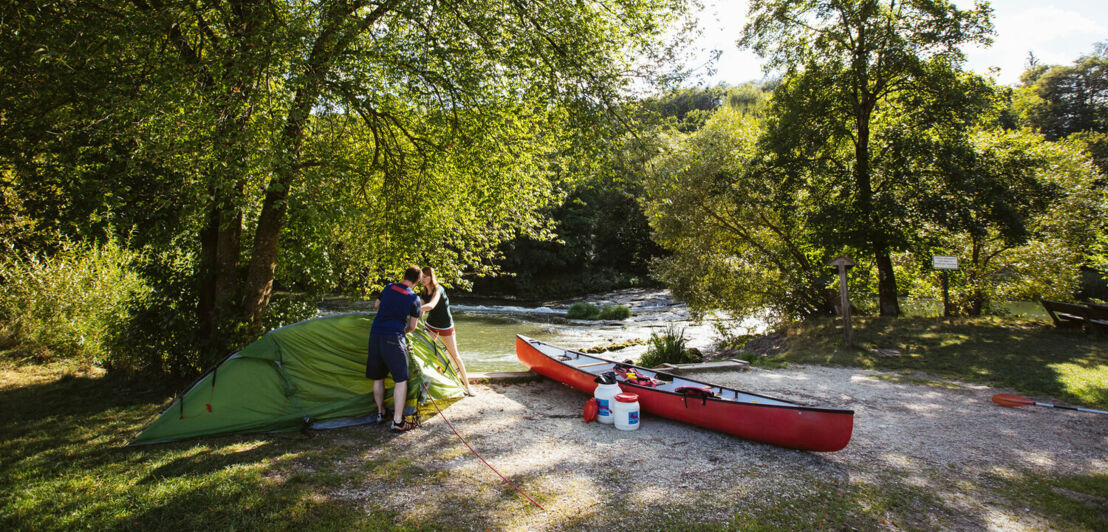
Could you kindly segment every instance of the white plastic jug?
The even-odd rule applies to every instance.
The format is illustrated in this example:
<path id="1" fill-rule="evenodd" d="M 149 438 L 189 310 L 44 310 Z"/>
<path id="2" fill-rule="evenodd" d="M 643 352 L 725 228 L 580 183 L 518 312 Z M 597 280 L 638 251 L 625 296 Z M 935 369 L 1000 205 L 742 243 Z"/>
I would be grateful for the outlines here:
<path id="1" fill-rule="evenodd" d="M 624 430 L 635 430 L 639 428 L 640 408 L 638 401 L 638 395 L 631 393 L 620 393 L 615 396 L 612 412 L 613 411 L 614 424 L 617 429 Z"/>
<path id="2" fill-rule="evenodd" d="M 616 395 L 622 393 L 622 391 L 618 384 L 610 384 L 598 383 L 594 393 L 598 408 L 597 417 L 597 421 L 607 424 L 612 424 L 614 419 L 612 410 L 614 399 Z"/>

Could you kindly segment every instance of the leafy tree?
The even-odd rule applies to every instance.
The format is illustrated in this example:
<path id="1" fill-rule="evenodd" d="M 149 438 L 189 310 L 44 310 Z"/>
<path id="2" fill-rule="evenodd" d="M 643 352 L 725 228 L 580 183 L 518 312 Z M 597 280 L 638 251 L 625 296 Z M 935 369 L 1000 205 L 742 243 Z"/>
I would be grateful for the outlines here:
<path id="1" fill-rule="evenodd" d="M 1064 138 L 1084 145 L 1101 173 L 1098 183 L 1102 188 L 1108 181 L 1108 110 L 1108 42 L 1096 44 L 1093 52 L 1076 60 L 1072 65 L 1042 65 L 1031 57 L 1026 70 L 1021 77 L 1024 86 L 1017 88 L 1012 107 L 1025 125 L 1041 131 L 1046 138 L 1056 140 Z M 1103 235 L 1108 232 L 1108 222 L 1100 220 L 1100 243 L 1091 247 L 1087 256 L 1088 264 L 1108 278 L 1108 260 L 1105 253 L 1107 239 Z"/>
<path id="2" fill-rule="evenodd" d="M 1108 175 L 1108 42 L 1098 44 L 1092 54 L 1080 58 L 1071 66 L 1053 65 L 1042 65 L 1032 55 L 1024 73 L 1021 77 L 1022 85 L 1015 89 L 1012 106 L 1022 125 L 1039 130 L 1049 139 L 1074 138 L 1079 139 L 1085 143 L 1102 174 Z"/>
<path id="3" fill-rule="evenodd" d="M 83 2 L 5 4 L 0 31 L 6 61 L 0 71 L 0 190 L 17 196 L 1 215 L 0 228 L 18 226 L 30 211 L 47 230 L 79 235 L 95 234 L 88 226 L 137 227 L 136 245 L 176 246 L 196 261 L 167 258 L 163 264 L 192 269 L 198 336 L 210 359 L 222 355 L 238 336 L 259 330 L 283 255 L 282 239 L 298 247 L 283 278 L 292 283 L 341 280 L 366 287 L 395 272 L 396 264 L 423 259 L 446 264 L 447 274 L 487 267 L 497 243 L 520 232 L 540 235 L 544 229 L 534 210 L 558 197 L 549 188 L 550 146 L 566 141 L 567 123 L 585 130 L 617 105 L 631 80 L 658 72 L 636 57 L 666 61 L 669 51 L 661 41 L 684 10 L 684 0 L 577 2 L 379 0 L 252 2 L 227 1 L 133 0 L 108 6 Z M 434 236 L 420 246 L 404 243 L 421 229 Z M 166 273 L 167 289 L 180 288 L 179 275 Z M 354 262 L 388 255 L 389 259 L 363 263 L 356 277 Z M 340 212 L 323 212 L 314 200 L 326 201 Z"/>
<path id="4" fill-rule="evenodd" d="M 778 82 L 771 82 L 760 85 L 751 82 L 736 87 L 732 87 L 727 90 L 725 101 L 726 105 L 744 114 L 759 116 L 763 113 L 768 101 L 768 96 L 778 84 Z"/>
<path id="5" fill-rule="evenodd" d="M 1028 123 L 1038 129 L 1050 140 L 1057 140 L 1078 132 L 1108 133 L 1108 43 L 1101 43 L 1092 54 L 1080 58 L 1071 66 L 1047 66 L 1031 64 L 1022 78 L 1026 86 L 1033 92 L 1034 98 L 1022 107 Z"/>
<path id="6" fill-rule="evenodd" d="M 715 109 L 726 102 L 732 89 L 721 84 L 716 86 L 687 88 L 678 89 L 643 100 L 640 106 L 640 113 L 647 125 L 657 122 L 669 122 L 678 130 L 684 132 L 694 131 L 703 125 Z"/>
<path id="7" fill-rule="evenodd" d="M 774 174 L 756 171 L 760 125 L 757 119 L 724 106 L 698 131 L 687 136 L 673 135 L 669 139 L 670 144 L 652 164 L 654 170 L 647 182 L 645 208 L 657 241 L 672 254 L 656 261 L 657 275 L 680 297 L 698 312 L 718 307 L 742 314 L 759 313 L 767 309 L 785 317 L 828 312 L 831 304 L 824 289 L 829 281 L 829 270 L 823 267 L 830 252 L 806 225 L 797 207 L 807 199 L 804 193 L 777 179 Z"/>
<path id="8" fill-rule="evenodd" d="M 201 161 L 189 151 L 199 141 L 195 128 L 186 133 L 178 124 L 198 118 L 176 104 L 188 87 L 175 87 L 153 66 L 174 61 L 163 50 L 137 37 L 155 30 L 157 19 L 122 16 L 114 7 L 101 8 L 80 2 L 23 2 L 5 4 L 0 10 L 0 177 L 6 197 L 0 209 L 0 225 L 16 225 L 9 241 L 26 250 L 51 251 L 60 245 L 59 233 L 77 239 L 103 240 L 110 226 L 122 232 L 135 225 L 144 229 L 129 240 L 136 244 L 178 233 L 181 209 L 187 209 L 194 199 L 195 179 L 189 172 Z"/>
<path id="9" fill-rule="evenodd" d="M 899 95 L 911 93 L 927 94 L 940 87 L 928 73 L 947 71 L 962 60 L 961 45 L 986 41 L 990 27 L 987 5 L 964 11 L 944 2 L 857 0 L 846 1 L 756 0 L 750 4 L 750 19 L 739 42 L 767 58 L 769 67 L 784 70 L 785 78 L 775 94 L 772 113 L 777 119 L 780 144 L 773 148 L 782 165 L 804 170 L 809 177 L 825 181 L 819 193 L 830 202 L 837 217 L 829 220 L 838 244 L 863 249 L 873 257 L 878 275 L 879 308 L 882 315 L 899 315 L 896 280 L 890 253 L 903 244 L 893 241 L 895 218 L 883 207 L 885 187 L 874 179 L 875 160 L 883 148 L 874 144 L 874 136 L 880 129 L 882 116 L 894 116 L 899 110 L 891 103 Z M 790 132 L 798 136 L 792 141 L 783 136 Z"/>
<path id="10" fill-rule="evenodd" d="M 506 293 L 531 297 L 564 297 L 569 295 L 649 284 L 649 262 L 663 251 L 652 239 L 649 225 L 639 203 L 643 188 L 640 176 L 646 159 L 654 153 L 656 141 L 649 129 L 642 127 L 634 132 L 627 132 L 609 139 L 598 139 L 587 151 L 575 149 L 558 156 L 559 187 L 564 193 L 562 201 L 543 212 L 555 239 L 546 240 L 523 236 L 504 243 L 499 267 L 508 274 L 475 280 L 474 288 L 484 293 Z"/>
<path id="11" fill-rule="evenodd" d="M 633 118 L 630 130 L 609 139 L 599 139 L 586 150 L 580 149 L 561 157 L 573 161 L 561 169 L 566 186 L 566 196 L 560 205 L 548 211 L 556 241 L 545 241 L 522 237 L 505 244 L 501 267 L 512 276 L 478 280 L 476 285 L 482 292 L 501 291 L 534 297 L 563 297 L 570 294 L 651 283 L 649 263 L 666 253 L 651 237 L 651 229 L 643 210 L 644 191 L 643 176 L 649 173 L 649 161 L 658 154 L 662 131 L 693 132 L 702 127 L 719 107 L 728 106 L 742 113 L 757 116 L 765 107 L 772 84 L 747 83 L 737 87 L 724 85 L 673 90 L 626 105 L 624 115 Z"/>
<path id="12" fill-rule="evenodd" d="M 310 149 L 313 156 L 333 162 L 328 168 L 307 171 L 307 179 L 289 208 L 290 218 L 283 237 L 287 243 L 276 279 L 284 286 L 328 291 L 338 286 L 354 292 L 366 290 L 381 279 L 375 272 L 399 271 L 411 260 L 433 265 L 441 278 L 459 280 L 463 274 L 490 273 L 500 252 L 498 244 L 520 232 L 540 238 L 547 229 L 541 210 L 521 208 L 521 198 L 527 204 L 545 204 L 553 193 L 551 167 L 560 140 L 540 132 L 562 126 L 559 116 L 518 106 L 479 124 L 481 131 L 468 132 L 469 142 L 455 146 L 435 159 L 425 161 L 405 192 L 406 200 L 399 208 L 384 209 L 380 199 L 389 192 L 371 178 L 371 151 L 364 148 L 372 141 L 372 134 L 357 118 L 343 115 L 321 117 L 320 132 Z M 442 125 L 416 125 L 421 133 Z M 462 121 L 461 127 L 479 125 Z"/>
<path id="13" fill-rule="evenodd" d="M 1096 184 L 1097 172 L 1082 144 L 1075 142 L 1050 142 L 1030 131 L 979 131 L 970 138 L 972 157 L 960 164 L 976 179 L 963 182 L 962 193 L 947 200 L 948 217 L 941 225 L 930 223 L 921 229 L 932 247 L 916 249 L 916 262 L 904 265 L 912 281 L 911 292 L 920 297 L 938 297 L 938 287 L 930 271 L 929 259 L 934 250 L 961 257 L 958 282 L 953 285 L 952 300 L 957 308 L 974 316 L 989 310 L 994 302 L 1044 298 L 1069 300 L 1078 289 L 1086 252 L 1095 241 L 1099 232 L 1097 221 L 1108 215 L 1108 194 Z"/>

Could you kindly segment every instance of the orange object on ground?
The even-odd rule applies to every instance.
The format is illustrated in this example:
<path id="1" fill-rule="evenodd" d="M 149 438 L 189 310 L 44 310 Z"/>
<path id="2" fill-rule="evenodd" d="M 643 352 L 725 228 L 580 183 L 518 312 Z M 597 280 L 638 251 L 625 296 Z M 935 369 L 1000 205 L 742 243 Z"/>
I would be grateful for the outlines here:
<path id="1" fill-rule="evenodd" d="M 595 398 L 591 398 L 585 403 L 583 415 L 583 418 L 586 423 L 596 420 L 598 412 L 598 405 Z"/>

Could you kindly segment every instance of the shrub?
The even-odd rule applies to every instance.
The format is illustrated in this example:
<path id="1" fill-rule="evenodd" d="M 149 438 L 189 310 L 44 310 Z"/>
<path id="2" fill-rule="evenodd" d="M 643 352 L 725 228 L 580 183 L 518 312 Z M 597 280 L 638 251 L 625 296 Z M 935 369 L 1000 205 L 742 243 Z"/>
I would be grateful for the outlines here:
<path id="1" fill-rule="evenodd" d="M 606 305 L 599 313 L 599 319 L 606 320 L 621 320 L 629 318 L 632 314 L 632 313 L 629 307 L 625 305 Z"/>
<path id="2" fill-rule="evenodd" d="M 702 358 L 697 351 L 688 348 L 684 328 L 679 329 L 670 326 L 661 334 L 652 334 L 647 352 L 641 357 L 639 365 L 646 367 L 655 367 L 664 363 L 677 364 L 701 362 Z"/>
<path id="3" fill-rule="evenodd" d="M 595 320 L 599 319 L 606 320 L 620 320 L 628 318 L 632 315 L 630 308 L 625 305 L 606 305 L 602 308 L 586 302 L 577 302 L 572 304 L 567 311 L 566 318 L 575 319 Z"/>
<path id="4" fill-rule="evenodd" d="M 591 320 L 596 319 L 600 316 L 601 310 L 598 306 L 585 302 L 576 302 L 571 304 L 566 314 L 566 317 L 572 319 L 587 319 Z"/>
<path id="5" fill-rule="evenodd" d="M 716 334 L 715 339 L 715 349 L 718 351 L 735 351 L 744 349 L 751 340 L 763 336 L 760 334 L 753 334 L 745 332 L 740 332 L 736 333 L 736 331 L 747 331 L 742 325 L 743 320 L 737 319 L 732 321 L 719 320 L 712 323 Z"/>
<path id="6" fill-rule="evenodd" d="M 134 267 L 140 256 L 126 249 L 113 239 L 96 246 L 63 240 L 54 254 L 20 253 L 11 248 L 0 261 L 0 317 L 7 336 L 18 345 L 19 350 L 38 357 L 54 357 L 72 359 L 82 364 L 104 364 L 109 357 L 108 343 L 113 330 L 123 327 L 129 318 L 128 302 L 146 295 L 150 290 Z"/>
<path id="7" fill-rule="evenodd" d="M 198 330 L 195 256 L 185 251 L 171 246 L 159 252 L 147 254 L 139 267 L 151 287 L 150 291 L 128 302 L 128 322 L 111 337 L 112 354 L 105 366 L 110 370 L 134 375 L 141 374 L 156 378 L 166 378 L 179 382 L 187 381 L 211 365 L 212 359 L 203 359 Z"/>

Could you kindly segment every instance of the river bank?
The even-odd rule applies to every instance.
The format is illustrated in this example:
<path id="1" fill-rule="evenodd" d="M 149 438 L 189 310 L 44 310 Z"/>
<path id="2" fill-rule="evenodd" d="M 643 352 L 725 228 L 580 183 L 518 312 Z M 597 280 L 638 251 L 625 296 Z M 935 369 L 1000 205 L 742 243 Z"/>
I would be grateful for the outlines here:
<path id="1" fill-rule="evenodd" d="M 440 457 L 419 467 L 419 486 L 395 489 L 376 484 L 353 483 L 332 493 L 370 512 L 397 512 L 405 524 L 448 522 L 467 529 L 553 530 L 566 528 L 671 529 L 694 525 L 738 529 L 760 526 L 781 529 L 994 529 L 1017 530 L 1089 525 L 1106 502 L 1102 493 L 1070 489 L 1028 500 L 1022 486 L 1044 482 L 1066 487 L 1070 478 L 1091 478 L 1108 469 L 1102 450 L 1108 427 L 1093 415 L 1002 408 L 990 403 L 993 388 L 951 380 L 921 379 L 914 383 L 895 383 L 896 375 L 868 370 L 795 366 L 785 370 L 713 373 L 699 376 L 705 380 L 807 403 L 831 404 L 855 410 L 855 433 L 847 448 L 837 453 L 808 453 L 754 443 L 648 415 L 637 432 L 620 432 L 608 426 L 582 423 L 579 416 L 585 395 L 548 380 L 514 385 L 475 386 L 476 396 L 452 405 L 444 414 L 484 457 L 547 508 L 544 512 L 529 505 L 470 454 L 440 417 L 427 421 L 419 434 L 393 439 L 390 448 L 367 450 L 363 460 L 395 460 L 388 455 Z M 1091 497 L 1091 511 L 1059 516 L 1049 508 L 1058 501 L 1084 504 L 1082 497 Z M 411 505 L 411 499 L 435 503 Z"/>
<path id="2" fill-rule="evenodd" d="M 722 315 L 709 315 L 696 320 L 685 304 L 675 299 L 666 289 L 624 289 L 580 298 L 523 303 L 518 300 L 451 298 L 459 349 L 469 369 L 476 371 L 516 371 L 524 369 L 515 356 L 515 335 L 521 334 L 573 349 L 585 349 L 603 345 L 626 344 L 626 348 L 610 352 L 608 356 L 623 359 L 637 359 L 647 350 L 646 341 L 653 334 L 662 332 L 669 328 L 684 331 L 689 346 L 705 352 L 712 351 L 719 337 L 717 326 L 725 327 L 730 334 L 760 334 L 766 330 L 767 323 L 756 316 L 738 321 Z M 631 317 L 624 320 L 575 320 L 566 318 L 565 314 L 571 304 L 580 301 L 600 305 L 624 305 L 631 309 Z M 330 298 L 319 303 L 319 315 L 326 315 L 347 312 L 372 312 L 372 302 Z"/>

